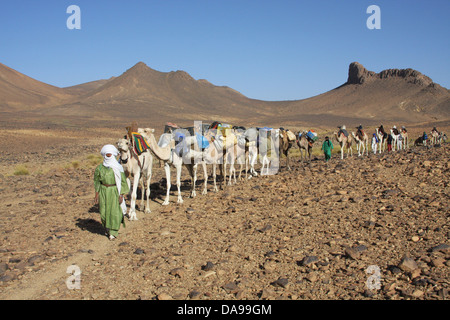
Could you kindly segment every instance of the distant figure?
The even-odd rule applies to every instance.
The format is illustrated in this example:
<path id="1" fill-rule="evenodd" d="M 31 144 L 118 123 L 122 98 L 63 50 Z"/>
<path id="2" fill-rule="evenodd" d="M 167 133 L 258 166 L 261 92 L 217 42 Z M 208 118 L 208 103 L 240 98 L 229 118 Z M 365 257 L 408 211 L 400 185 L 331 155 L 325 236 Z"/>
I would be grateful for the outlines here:
<path id="1" fill-rule="evenodd" d="M 322 151 L 324 152 L 325 160 L 326 162 L 331 159 L 331 150 L 333 149 L 333 145 L 328 136 L 327 137 L 326 135 L 325 140 L 322 145 Z"/>
<path id="2" fill-rule="evenodd" d="M 374 132 L 372 139 L 372 149 L 374 153 L 375 155 L 377 151 L 378 141 L 377 134 L 375 133 Z"/>
<path id="3" fill-rule="evenodd" d="M 392 151 L 392 144 L 393 138 L 391 134 L 389 134 L 387 138 L 387 150 L 388 152 Z"/>
<path id="4" fill-rule="evenodd" d="M 425 145 L 426 147 L 427 139 L 428 141 L 428 137 L 426 133 L 427 132 L 423 132 L 422 139 L 424 147 Z"/>

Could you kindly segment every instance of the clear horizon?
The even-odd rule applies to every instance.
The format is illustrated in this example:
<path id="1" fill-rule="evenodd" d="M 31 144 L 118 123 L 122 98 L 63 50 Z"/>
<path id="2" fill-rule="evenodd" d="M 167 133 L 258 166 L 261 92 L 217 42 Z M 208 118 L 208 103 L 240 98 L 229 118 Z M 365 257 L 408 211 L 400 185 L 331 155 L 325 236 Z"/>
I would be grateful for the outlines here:
<path id="1" fill-rule="evenodd" d="M 270 101 L 305 99 L 331 90 L 346 82 L 349 63 L 357 61 L 370 71 L 379 72 L 386 69 L 415 69 L 445 88 L 450 88 L 450 62 L 448 58 L 450 22 L 446 14 L 450 11 L 450 2 L 446 0 L 419 1 L 353 0 L 342 2 L 333 0 L 309 1 L 290 0 L 272 1 L 233 0 L 221 1 L 206 0 L 146 1 L 123 2 L 74 0 L 48 1 L 3 1 L 0 5 L 0 62 L 39 81 L 59 87 L 67 87 L 120 75 L 140 61 L 149 67 L 162 72 L 184 70 L 197 80 L 205 79 L 217 86 L 227 86 L 238 91 L 249 98 Z M 368 29 L 367 22 L 373 14 L 365 12 L 371 4 L 380 7 L 381 29 Z M 71 4 L 80 7 L 80 29 L 68 29 L 67 21 L 73 14 L 65 12 Z"/>

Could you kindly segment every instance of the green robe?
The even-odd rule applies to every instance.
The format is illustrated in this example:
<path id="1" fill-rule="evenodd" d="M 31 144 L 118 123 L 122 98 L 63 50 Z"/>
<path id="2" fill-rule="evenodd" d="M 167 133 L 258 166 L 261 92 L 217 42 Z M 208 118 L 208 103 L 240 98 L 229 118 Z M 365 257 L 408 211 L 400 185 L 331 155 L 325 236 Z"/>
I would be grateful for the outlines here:
<path id="1" fill-rule="evenodd" d="M 101 164 L 95 169 L 94 178 L 94 184 L 95 192 L 99 192 L 99 208 L 102 225 L 109 230 L 109 235 L 117 236 L 121 223 L 125 226 L 122 210 L 119 203 L 119 196 L 117 186 L 107 187 L 101 184 L 115 185 L 115 178 L 113 169 L 104 166 Z M 121 194 L 126 194 L 130 191 L 124 174 L 122 171 L 121 176 Z"/>
<path id="2" fill-rule="evenodd" d="M 322 145 L 322 149 L 324 152 L 326 162 L 327 161 L 331 158 L 331 150 L 333 149 L 333 145 L 331 141 L 326 139 Z"/>

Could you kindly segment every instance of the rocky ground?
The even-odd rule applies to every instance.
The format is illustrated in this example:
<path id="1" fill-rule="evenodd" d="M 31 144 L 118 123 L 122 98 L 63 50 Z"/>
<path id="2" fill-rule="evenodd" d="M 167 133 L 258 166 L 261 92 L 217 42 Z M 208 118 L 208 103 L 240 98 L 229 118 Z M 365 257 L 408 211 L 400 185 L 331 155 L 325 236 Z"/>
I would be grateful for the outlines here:
<path id="1" fill-rule="evenodd" d="M 184 204 L 176 204 L 176 190 L 172 190 L 173 200 L 169 206 L 161 206 L 165 189 L 163 169 L 155 163 L 152 190 L 152 213 L 138 212 L 139 221 L 128 221 L 115 241 L 107 240 L 96 209 L 93 205 L 93 174 L 101 145 L 115 142 L 120 133 L 90 132 L 54 132 L 41 135 L 29 133 L 30 138 L 18 145 L 12 138 L 16 133 L 2 131 L 0 185 L 0 299 L 161 299 L 195 300 L 273 299 L 312 300 L 359 299 L 394 300 L 406 299 L 435 300 L 448 299 L 450 272 L 449 185 L 449 146 L 413 147 L 406 151 L 340 159 L 335 154 L 327 165 L 320 156 L 309 163 L 300 163 L 297 157 L 290 171 L 285 168 L 283 159 L 281 171 L 276 175 L 252 178 L 215 193 L 209 183 L 209 194 L 188 198 L 189 178 L 183 174 Z M 79 284 L 71 279 L 70 268 L 80 271 L 80 288 L 68 288 Z M 199 172 L 199 190 L 204 176 Z"/>

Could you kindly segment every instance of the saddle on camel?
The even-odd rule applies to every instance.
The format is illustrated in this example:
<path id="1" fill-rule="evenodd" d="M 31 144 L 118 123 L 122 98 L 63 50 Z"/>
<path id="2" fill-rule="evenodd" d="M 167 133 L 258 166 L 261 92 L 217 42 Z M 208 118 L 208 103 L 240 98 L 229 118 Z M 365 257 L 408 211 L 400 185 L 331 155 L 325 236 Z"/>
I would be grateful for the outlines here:
<path id="1" fill-rule="evenodd" d="M 128 139 L 129 139 L 133 147 L 133 151 L 139 156 L 140 155 L 147 150 L 151 148 L 150 147 L 145 139 L 142 135 L 137 132 L 138 130 L 138 126 L 136 122 L 133 122 L 131 126 L 130 127 L 126 127 L 128 135 Z"/>
<path id="2" fill-rule="evenodd" d="M 338 136 L 340 136 L 342 134 L 346 137 L 350 136 L 349 135 L 346 129 L 346 127 L 347 126 L 343 125 L 338 127 L 340 130 L 338 132 Z"/>
<path id="3" fill-rule="evenodd" d="M 358 125 L 360 126 L 356 127 L 357 131 L 356 133 L 356 137 L 361 141 L 365 140 L 364 139 L 364 131 L 362 125 Z"/>

